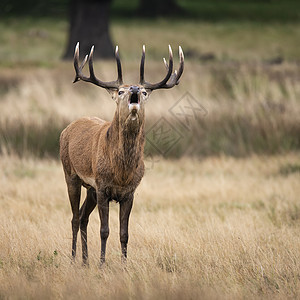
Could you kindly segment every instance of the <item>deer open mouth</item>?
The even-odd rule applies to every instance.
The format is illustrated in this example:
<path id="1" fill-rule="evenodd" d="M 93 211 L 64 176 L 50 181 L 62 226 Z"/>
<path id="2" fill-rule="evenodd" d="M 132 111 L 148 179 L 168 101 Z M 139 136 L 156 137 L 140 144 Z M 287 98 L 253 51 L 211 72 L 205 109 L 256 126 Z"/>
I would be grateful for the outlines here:
<path id="1" fill-rule="evenodd" d="M 129 110 L 131 117 L 132 120 L 135 120 L 138 114 L 139 108 L 140 110 L 139 98 L 138 93 L 132 93 L 132 94 L 129 99 Z"/>
<path id="2" fill-rule="evenodd" d="M 131 95 L 129 100 L 129 104 L 138 104 L 139 102 L 139 98 L 137 93 L 132 93 L 132 95 Z"/>
<path id="3" fill-rule="evenodd" d="M 138 112 L 140 109 L 140 103 L 138 93 L 132 93 L 129 99 L 129 106 L 128 104 L 129 111 L 129 117 L 131 121 L 135 121 L 138 120 Z"/>

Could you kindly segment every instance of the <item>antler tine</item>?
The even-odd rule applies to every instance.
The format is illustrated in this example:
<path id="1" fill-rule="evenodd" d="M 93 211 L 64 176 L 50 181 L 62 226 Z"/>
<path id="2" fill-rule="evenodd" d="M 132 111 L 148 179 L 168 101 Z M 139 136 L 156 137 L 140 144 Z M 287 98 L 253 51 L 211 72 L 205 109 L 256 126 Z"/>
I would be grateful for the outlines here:
<path id="1" fill-rule="evenodd" d="M 78 66 L 79 60 L 79 41 L 76 46 L 75 52 L 74 55 L 74 65 L 76 72 L 76 76 L 73 82 L 74 83 L 80 80 L 80 79 L 84 80 L 88 79 L 83 75 L 82 70 L 84 67 L 88 59 L 88 55 L 86 55 L 80 66 Z"/>
<path id="2" fill-rule="evenodd" d="M 174 73 L 172 73 L 170 78 L 169 81 L 172 82 L 173 82 L 173 81 L 175 78 L 177 74 L 177 72 L 175 69 Z M 169 67 L 167 63 L 165 58 L 163 58 L 163 61 L 166 68 L 168 70 Z"/>
<path id="3" fill-rule="evenodd" d="M 118 79 L 117 80 L 120 85 L 123 84 L 122 74 L 122 70 L 119 54 L 119 49 L 117 45 L 115 51 L 115 56 L 117 64 Z"/>
<path id="4" fill-rule="evenodd" d="M 143 50 L 141 62 L 140 71 L 140 82 L 144 87 L 144 88 L 152 90 L 158 89 L 163 87 L 170 78 L 172 73 L 173 67 L 173 56 L 171 47 L 169 44 L 169 60 L 168 71 L 164 79 L 161 81 L 155 84 L 150 83 L 145 81 L 144 78 L 144 70 L 145 52 L 145 48 L 143 45 Z"/>
<path id="5" fill-rule="evenodd" d="M 79 61 L 79 41 L 76 46 L 76 47 L 74 55 L 74 65 L 76 72 L 76 76 L 73 82 L 74 83 L 78 81 L 84 77 L 83 73 L 82 75 L 82 70 L 87 62 L 88 56 L 87 54 L 79 67 L 78 65 Z"/>
<path id="6" fill-rule="evenodd" d="M 83 69 L 88 59 L 88 55 L 86 55 L 79 68 L 81 71 Z"/>
<path id="7" fill-rule="evenodd" d="M 143 84 L 145 83 L 144 76 L 144 72 L 145 56 L 145 45 L 143 45 L 142 50 L 142 55 L 140 67 L 140 84 L 144 85 Z"/>
<path id="8" fill-rule="evenodd" d="M 184 68 L 184 54 L 182 49 L 180 45 L 179 48 L 179 52 L 180 64 L 179 69 L 177 75 L 176 85 L 179 84 L 179 80 L 183 72 Z"/>
<path id="9" fill-rule="evenodd" d="M 85 57 L 79 68 L 79 41 L 76 45 L 75 49 L 74 58 L 74 67 L 76 72 L 76 76 L 73 82 L 77 82 L 77 81 L 81 80 L 92 83 L 98 86 L 109 89 L 118 89 L 118 88 L 122 83 L 122 75 L 121 64 L 118 52 L 118 50 L 116 47 L 116 56 L 118 71 L 118 79 L 115 81 L 108 82 L 104 82 L 96 78 L 94 71 L 93 64 L 93 58 L 94 46 L 91 47 L 90 54 L 85 56 Z M 90 77 L 87 77 L 83 75 L 82 70 L 84 67 L 87 61 L 89 62 L 89 69 Z"/>
<path id="10" fill-rule="evenodd" d="M 91 48 L 90 53 L 88 57 L 89 65 L 90 78 L 91 80 L 95 80 L 96 78 L 95 73 L 94 75 L 93 61 L 94 45 Z"/>
<path id="11" fill-rule="evenodd" d="M 180 64 L 178 72 L 175 70 L 172 74 L 170 78 L 169 83 L 167 83 L 163 86 L 160 88 L 166 88 L 166 89 L 174 87 L 174 86 L 179 84 L 179 80 L 183 72 L 184 68 L 184 55 L 181 46 L 179 46 L 179 52 Z M 166 68 L 168 69 L 168 65 L 164 57 L 163 60 L 163 61 Z"/>

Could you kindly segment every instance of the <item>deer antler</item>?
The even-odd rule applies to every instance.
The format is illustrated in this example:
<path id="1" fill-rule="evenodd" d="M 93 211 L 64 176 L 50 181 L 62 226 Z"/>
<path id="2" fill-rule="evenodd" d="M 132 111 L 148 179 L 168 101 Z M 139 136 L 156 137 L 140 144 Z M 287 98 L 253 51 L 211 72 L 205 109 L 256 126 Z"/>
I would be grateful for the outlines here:
<path id="1" fill-rule="evenodd" d="M 143 49 L 142 54 L 140 69 L 140 84 L 144 86 L 144 88 L 152 90 L 161 89 L 163 88 L 168 89 L 173 87 L 179 83 L 179 80 L 183 72 L 184 68 L 184 55 L 181 47 L 179 45 L 179 52 L 180 64 L 178 72 L 176 70 L 172 74 L 173 68 L 173 56 L 171 47 L 169 44 L 169 66 L 167 63 L 164 57 L 163 59 L 164 63 L 167 70 L 167 74 L 163 80 L 157 83 L 153 84 L 145 81 L 144 79 L 144 75 L 145 53 L 145 45 L 143 45 Z"/>
<path id="2" fill-rule="evenodd" d="M 73 82 L 74 83 L 80 80 L 81 80 L 92 83 L 98 86 L 108 89 L 118 89 L 118 87 L 122 84 L 123 84 L 121 63 L 118 50 L 118 46 L 116 46 L 115 52 L 115 56 L 117 64 L 118 77 L 117 80 L 109 82 L 104 82 L 96 78 L 93 67 L 93 58 L 94 46 L 91 47 L 90 55 L 86 55 L 80 66 L 79 65 L 79 42 L 78 42 L 75 49 L 74 56 L 74 67 L 76 72 L 76 76 Z M 85 77 L 82 71 L 87 61 L 89 62 L 89 67 L 90 77 Z"/>

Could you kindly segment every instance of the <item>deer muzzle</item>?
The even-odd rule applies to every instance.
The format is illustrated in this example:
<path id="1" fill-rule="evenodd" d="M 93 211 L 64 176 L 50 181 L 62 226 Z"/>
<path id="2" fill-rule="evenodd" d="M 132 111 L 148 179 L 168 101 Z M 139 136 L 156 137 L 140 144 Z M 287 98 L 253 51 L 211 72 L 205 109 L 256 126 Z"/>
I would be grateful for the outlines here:
<path id="1" fill-rule="evenodd" d="M 131 114 L 136 114 L 139 110 L 140 108 L 140 104 L 136 103 L 132 104 L 130 102 L 129 106 L 129 110 Z"/>

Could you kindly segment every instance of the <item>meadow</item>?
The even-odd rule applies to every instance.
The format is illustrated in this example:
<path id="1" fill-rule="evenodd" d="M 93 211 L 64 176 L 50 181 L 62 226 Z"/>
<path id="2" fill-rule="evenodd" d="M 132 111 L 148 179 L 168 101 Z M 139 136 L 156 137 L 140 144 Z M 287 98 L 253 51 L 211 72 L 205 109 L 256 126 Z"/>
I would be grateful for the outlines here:
<path id="1" fill-rule="evenodd" d="M 300 253 L 299 222 L 300 216 L 299 193 L 299 169 L 290 168 L 300 158 L 295 153 L 284 156 L 254 156 L 244 159 L 224 157 L 200 159 L 183 158 L 179 160 L 160 160 L 154 167 L 147 163 L 147 172 L 137 192 L 130 221 L 130 234 L 127 266 L 121 264 L 118 228 L 118 205 L 111 202 L 110 219 L 110 235 L 108 241 L 107 264 L 103 269 L 98 268 L 100 247 L 99 228 L 99 217 L 96 211 L 91 214 L 88 232 L 90 260 L 90 268 L 81 266 L 80 250 L 76 263 L 71 265 L 71 215 L 61 165 L 55 160 L 22 159 L 15 157 L 1 157 L 1 216 L 0 294 L 3 299 L 14 299 L 27 298 L 34 299 L 73 298 L 108 299 L 212 299 L 252 298 L 275 299 L 298 298 L 300 289 L 299 272 Z"/>
<path id="2" fill-rule="evenodd" d="M 46 18 L 7 18 L 0 21 L 1 44 L 0 51 L 0 179 L 1 198 L 0 223 L 0 299 L 100 298 L 107 299 L 258 299 L 300 298 L 300 242 L 299 229 L 300 221 L 299 186 L 300 166 L 300 99 L 298 38 L 300 30 L 298 22 L 214 22 L 191 20 L 113 20 L 111 28 L 112 36 L 119 45 L 126 83 L 138 80 L 138 70 L 142 44 L 146 44 L 146 76 L 149 81 L 160 79 L 164 70 L 161 58 L 167 55 L 167 44 L 172 45 L 177 66 L 177 46 L 181 45 L 186 55 L 185 71 L 179 86 L 171 90 L 154 92 L 146 106 L 147 132 L 163 118 L 182 138 L 168 150 L 166 145 L 158 144 L 154 147 L 148 142 L 146 146 L 146 174 L 137 191 L 129 227 L 128 263 L 121 265 L 118 225 L 118 204 L 111 203 L 107 263 L 104 268 L 99 268 L 100 245 L 98 212 L 92 212 L 88 231 L 90 262 L 89 268 L 81 266 L 80 250 L 76 263 L 71 264 L 71 213 L 62 168 L 58 158 L 58 136 L 64 126 L 78 117 L 95 115 L 108 120 L 113 116 L 115 105 L 106 92 L 94 86 L 82 83 L 72 84 L 74 73 L 72 63 L 60 61 L 65 45 L 67 24 L 65 20 Z M 172 113 L 171 108 L 188 92 L 202 109 L 199 115 L 191 119 L 187 129 Z M 112 80 L 117 75 L 114 61 L 102 61 L 95 64 L 96 75 L 105 80 Z"/>

